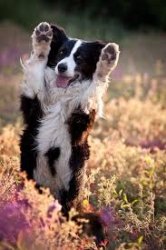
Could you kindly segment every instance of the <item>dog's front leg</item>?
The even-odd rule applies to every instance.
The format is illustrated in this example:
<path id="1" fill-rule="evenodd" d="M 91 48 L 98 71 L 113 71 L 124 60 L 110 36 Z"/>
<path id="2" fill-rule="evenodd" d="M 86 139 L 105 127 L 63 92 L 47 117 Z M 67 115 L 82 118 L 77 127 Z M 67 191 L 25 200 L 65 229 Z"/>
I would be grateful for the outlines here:
<path id="1" fill-rule="evenodd" d="M 52 29 L 48 23 L 40 23 L 34 30 L 32 37 L 32 53 L 29 59 L 22 63 L 24 74 L 24 80 L 22 85 L 21 102 L 21 110 L 23 114 L 24 121 L 25 127 L 23 134 L 20 141 L 21 161 L 21 170 L 26 171 L 28 178 L 33 178 L 33 171 L 36 167 L 37 161 L 37 155 L 38 153 L 36 149 L 36 138 L 41 119 L 43 116 L 43 112 L 44 88 L 44 71 L 47 63 L 48 55 L 50 49 L 50 45 L 52 38 Z"/>
<path id="2" fill-rule="evenodd" d="M 24 73 L 24 80 L 22 86 L 22 94 L 30 98 L 34 98 L 37 94 L 39 96 L 42 91 L 44 87 L 44 71 L 46 67 L 48 56 L 50 49 L 50 44 L 52 40 L 53 35 L 51 26 L 48 23 L 44 22 L 38 25 L 34 30 L 32 36 L 32 51 L 31 55 L 29 59 L 21 62 L 22 64 L 23 69 Z"/>
<path id="3" fill-rule="evenodd" d="M 115 68 L 117 65 L 119 58 L 119 47 L 117 44 L 113 43 L 108 43 L 102 50 L 100 55 L 99 60 L 96 67 L 96 70 L 93 76 L 93 80 L 97 83 L 100 83 L 105 82 L 111 73 Z"/>
<path id="4" fill-rule="evenodd" d="M 22 62 L 22 65 L 24 73 L 24 78 L 22 86 L 21 101 L 21 110 L 23 113 L 25 123 L 26 123 L 30 122 L 31 118 L 31 117 L 35 116 L 37 120 L 39 118 L 39 114 L 38 109 L 42 102 L 44 98 L 44 92 L 45 94 L 44 87 L 45 89 L 44 82 L 44 72 L 46 67 L 48 56 L 50 49 L 50 45 L 52 38 L 52 31 L 51 27 L 48 23 L 44 22 L 38 25 L 34 30 L 32 36 L 32 52 L 30 58 L 24 62 Z"/>

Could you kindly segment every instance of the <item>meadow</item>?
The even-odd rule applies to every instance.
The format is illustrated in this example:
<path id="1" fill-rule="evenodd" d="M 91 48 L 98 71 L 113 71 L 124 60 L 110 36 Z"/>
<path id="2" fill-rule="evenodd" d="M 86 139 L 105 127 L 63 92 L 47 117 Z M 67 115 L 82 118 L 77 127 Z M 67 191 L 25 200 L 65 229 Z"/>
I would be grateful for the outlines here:
<path id="1" fill-rule="evenodd" d="M 166 219 L 165 215 L 166 209 L 166 183 L 166 102 L 165 47 L 165 35 L 151 34 L 147 36 L 138 34 L 125 35 L 122 31 L 121 35 L 113 35 L 114 42 L 119 42 L 122 51 L 119 65 L 112 78 L 105 100 L 105 118 L 97 120 L 89 141 L 91 148 L 91 156 L 88 164 L 86 186 L 83 191 L 84 195 L 83 206 L 85 211 L 94 211 L 100 215 L 105 226 L 108 240 L 103 243 L 103 249 L 114 250 L 130 249 L 135 250 L 155 250 L 166 249 L 165 230 Z M 22 129 L 22 120 L 19 111 L 19 86 L 22 78 L 22 74 L 19 63 L 19 56 L 30 52 L 30 35 L 21 28 L 10 23 L 3 23 L 0 28 L 0 32 L 7 35 L 1 40 L 0 53 L 0 177 L 0 250 L 33 250 L 40 249 L 72 250 L 97 249 L 93 239 L 81 234 L 81 228 L 71 220 L 65 221 L 60 212 L 60 206 L 49 193 L 49 190 L 44 190 L 40 195 L 34 187 L 35 183 L 27 180 L 25 174 L 20 174 L 19 167 L 19 139 Z M 81 31 L 74 27 L 71 32 L 76 36 L 98 37 L 96 28 L 96 33 Z M 73 210 L 71 216 L 77 212 Z M 89 27 L 84 29 L 89 30 Z"/>

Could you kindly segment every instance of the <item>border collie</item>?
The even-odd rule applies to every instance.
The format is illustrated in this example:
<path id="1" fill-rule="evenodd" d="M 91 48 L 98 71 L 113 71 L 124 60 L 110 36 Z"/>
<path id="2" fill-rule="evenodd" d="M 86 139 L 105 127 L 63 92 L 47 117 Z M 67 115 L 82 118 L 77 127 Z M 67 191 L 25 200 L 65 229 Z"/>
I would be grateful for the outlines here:
<path id="1" fill-rule="evenodd" d="M 89 156 L 88 136 L 94 122 L 96 115 L 102 116 L 102 98 L 108 84 L 107 80 L 110 74 L 117 64 L 119 56 L 119 48 L 117 44 L 113 43 L 106 43 L 98 41 L 92 42 L 82 40 L 68 37 L 62 28 L 43 22 L 36 27 L 32 35 L 32 52 L 30 58 L 22 63 L 24 74 L 24 78 L 22 86 L 21 105 L 25 126 L 21 140 L 20 146 L 21 152 L 21 170 L 26 172 L 29 179 L 34 179 L 39 186 L 48 187 L 53 195 L 57 198 L 62 206 L 63 213 L 67 215 L 73 205 L 76 209 L 80 205 L 81 195 L 83 188 L 86 161 L 88 160 Z"/>

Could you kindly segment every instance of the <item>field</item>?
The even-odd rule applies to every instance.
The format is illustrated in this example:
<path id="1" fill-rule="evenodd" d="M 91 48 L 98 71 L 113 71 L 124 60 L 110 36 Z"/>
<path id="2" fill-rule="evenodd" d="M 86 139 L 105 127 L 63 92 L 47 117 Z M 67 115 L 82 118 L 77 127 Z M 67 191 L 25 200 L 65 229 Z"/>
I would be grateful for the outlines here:
<path id="1" fill-rule="evenodd" d="M 122 51 L 119 66 L 112 76 L 108 93 L 105 97 L 105 117 L 97 121 L 89 141 L 91 146 L 91 155 L 88 165 L 88 172 L 84 194 L 83 206 L 85 211 L 94 211 L 100 214 L 106 229 L 108 241 L 103 242 L 103 248 L 110 250 L 138 249 L 151 250 L 166 249 L 166 243 L 164 234 L 166 219 L 165 215 L 166 209 L 166 182 L 166 88 L 165 35 L 150 34 L 149 36 L 135 34 L 119 40 Z M 22 78 L 22 74 L 19 64 L 19 56 L 29 52 L 30 48 L 29 34 L 17 26 L 5 22 L 0 28 L 0 33 L 6 32 L 6 37 L 1 39 L 0 54 L 0 177 L 0 250 L 8 249 L 21 250 L 45 249 L 69 250 L 97 249 L 92 239 L 80 234 L 81 229 L 70 220 L 66 222 L 60 213 L 60 206 L 45 189 L 41 195 L 37 192 L 32 181 L 27 181 L 25 175 L 19 173 L 19 138 L 22 128 L 22 121 L 19 111 L 19 84 Z M 72 215 L 76 211 L 70 211 Z"/>

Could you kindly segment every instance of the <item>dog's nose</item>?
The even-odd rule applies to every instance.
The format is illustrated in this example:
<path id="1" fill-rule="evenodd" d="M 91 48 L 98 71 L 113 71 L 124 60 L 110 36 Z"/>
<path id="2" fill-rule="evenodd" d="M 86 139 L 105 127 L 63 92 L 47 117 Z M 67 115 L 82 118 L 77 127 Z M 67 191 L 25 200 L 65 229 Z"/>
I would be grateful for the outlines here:
<path id="1" fill-rule="evenodd" d="M 63 63 L 62 63 L 58 65 L 58 69 L 59 73 L 64 73 L 67 69 L 67 65 Z"/>

